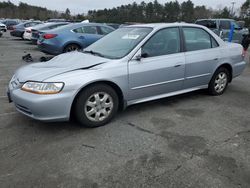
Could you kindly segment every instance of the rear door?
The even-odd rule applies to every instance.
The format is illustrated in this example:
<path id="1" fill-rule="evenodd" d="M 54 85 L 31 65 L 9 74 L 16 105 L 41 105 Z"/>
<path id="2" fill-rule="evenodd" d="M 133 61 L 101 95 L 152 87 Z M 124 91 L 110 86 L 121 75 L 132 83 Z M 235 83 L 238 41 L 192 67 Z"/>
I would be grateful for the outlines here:
<path id="1" fill-rule="evenodd" d="M 84 48 L 88 46 L 96 41 L 103 36 L 99 34 L 96 26 L 84 26 L 82 27 L 81 27 L 77 29 L 73 30 L 78 36 L 79 41 L 83 44 L 82 45 Z"/>
<path id="2" fill-rule="evenodd" d="M 172 92 L 177 91 L 182 89 L 183 85 L 184 76 L 185 68 L 185 57 L 182 51 L 181 44 L 179 28 L 169 28 L 163 29 L 154 34 L 141 48 L 141 53 L 143 57 L 141 60 L 131 60 L 129 63 L 129 77 L 130 99 L 138 99 L 142 100 L 150 97 L 150 98 Z"/>
<path id="3" fill-rule="evenodd" d="M 201 28 L 191 27 L 183 27 L 183 35 L 185 48 L 186 68 L 185 74 L 184 89 L 207 85 L 209 82 L 212 76 L 214 68 L 216 67 L 219 61 L 220 56 L 220 52 L 218 49 L 219 45 L 216 41 L 208 32 Z"/>

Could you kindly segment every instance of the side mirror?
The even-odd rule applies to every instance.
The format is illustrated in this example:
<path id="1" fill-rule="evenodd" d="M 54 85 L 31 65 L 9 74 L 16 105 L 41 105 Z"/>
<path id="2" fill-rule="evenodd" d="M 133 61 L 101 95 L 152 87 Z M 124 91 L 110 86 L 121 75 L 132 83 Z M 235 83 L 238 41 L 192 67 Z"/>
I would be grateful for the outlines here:
<path id="1" fill-rule="evenodd" d="M 146 53 L 141 53 L 143 54 L 139 54 L 135 56 L 135 60 L 139 61 L 143 58 L 147 58 L 148 56 L 148 54 Z"/>
<path id="2" fill-rule="evenodd" d="M 148 53 L 142 53 L 141 56 L 141 58 L 145 58 L 149 57 Z"/>

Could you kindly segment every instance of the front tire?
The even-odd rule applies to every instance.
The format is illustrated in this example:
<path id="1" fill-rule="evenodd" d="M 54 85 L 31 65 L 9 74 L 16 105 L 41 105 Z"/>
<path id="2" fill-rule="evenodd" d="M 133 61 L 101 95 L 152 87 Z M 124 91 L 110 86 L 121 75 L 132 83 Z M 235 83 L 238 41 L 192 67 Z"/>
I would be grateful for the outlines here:
<path id="1" fill-rule="evenodd" d="M 88 87 L 81 92 L 77 98 L 74 105 L 74 113 L 76 118 L 79 123 L 86 127 L 93 128 L 102 126 L 110 122 L 117 112 L 119 103 L 118 97 L 114 89 L 111 87 L 107 85 L 101 84 L 96 84 L 89 87 Z"/>
<path id="2" fill-rule="evenodd" d="M 229 82 L 230 76 L 230 74 L 227 68 L 223 67 L 217 69 L 212 78 L 209 84 L 209 89 L 208 87 L 209 94 L 216 96 L 221 95 L 224 93 L 227 88 Z"/>

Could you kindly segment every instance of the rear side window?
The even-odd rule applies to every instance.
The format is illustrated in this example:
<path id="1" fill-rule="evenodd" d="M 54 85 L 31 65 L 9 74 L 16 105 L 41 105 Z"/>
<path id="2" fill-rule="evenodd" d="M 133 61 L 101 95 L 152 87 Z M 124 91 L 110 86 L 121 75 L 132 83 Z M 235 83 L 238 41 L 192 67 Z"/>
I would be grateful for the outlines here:
<path id="1" fill-rule="evenodd" d="M 212 44 L 212 48 L 215 48 L 219 46 L 216 40 L 212 37 L 211 38 Z"/>
<path id="2" fill-rule="evenodd" d="M 113 31 L 113 30 L 107 27 L 100 26 L 101 33 L 104 35 L 108 34 Z"/>
<path id="3" fill-rule="evenodd" d="M 85 26 L 81 29 L 83 29 L 83 33 L 90 34 L 97 34 L 98 32 L 97 33 L 97 28 L 94 26 Z"/>
<path id="4" fill-rule="evenodd" d="M 218 47 L 218 44 L 212 36 L 204 30 L 199 28 L 183 28 L 183 30 L 185 41 L 186 51 L 194 51 L 208 49 Z"/>
<path id="5" fill-rule="evenodd" d="M 83 32 L 82 28 L 77 28 L 73 30 L 75 33 L 83 33 Z"/>
<path id="6" fill-rule="evenodd" d="M 73 30 L 75 33 L 79 33 L 92 34 L 97 34 L 97 28 L 94 26 L 83 26 L 85 27 L 81 27 Z"/>
<path id="7" fill-rule="evenodd" d="M 220 21 L 220 28 L 223 29 L 230 29 L 231 27 L 231 22 L 229 21 Z"/>
<path id="8" fill-rule="evenodd" d="M 32 24 L 28 23 L 23 26 L 25 27 L 30 27 L 31 25 Z"/>

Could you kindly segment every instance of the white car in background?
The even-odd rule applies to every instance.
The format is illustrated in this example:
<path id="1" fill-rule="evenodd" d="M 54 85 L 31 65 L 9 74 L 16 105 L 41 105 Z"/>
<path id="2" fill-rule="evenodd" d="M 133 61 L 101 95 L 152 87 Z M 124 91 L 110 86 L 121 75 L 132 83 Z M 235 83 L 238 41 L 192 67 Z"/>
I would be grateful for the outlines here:
<path id="1" fill-rule="evenodd" d="M 7 26 L 4 24 L 0 22 L 0 31 L 6 32 L 7 30 Z"/>
<path id="2" fill-rule="evenodd" d="M 29 28 L 25 28 L 25 33 L 24 31 L 23 38 L 26 40 L 31 40 L 32 34 L 31 29 L 32 31 L 32 27 L 27 27 Z"/>

